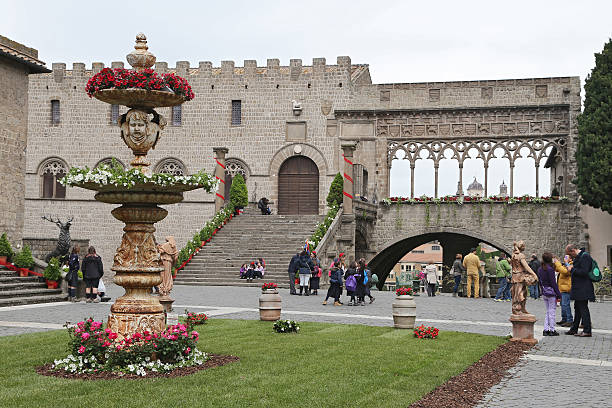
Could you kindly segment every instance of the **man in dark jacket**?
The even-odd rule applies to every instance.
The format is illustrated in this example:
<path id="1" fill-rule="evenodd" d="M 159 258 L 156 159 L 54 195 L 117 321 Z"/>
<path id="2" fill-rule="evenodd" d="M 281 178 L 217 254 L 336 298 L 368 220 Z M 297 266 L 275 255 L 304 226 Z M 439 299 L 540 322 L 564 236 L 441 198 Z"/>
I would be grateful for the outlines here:
<path id="1" fill-rule="evenodd" d="M 537 272 L 541 266 L 541 264 L 539 260 L 538 259 L 536 254 L 532 254 L 530 260 L 528 264 L 532 271 Z M 540 297 L 539 288 L 539 283 L 535 283 L 537 284 L 531 285 L 529 287 L 529 292 L 530 296 L 534 299 L 538 299 Z"/>
<path id="2" fill-rule="evenodd" d="M 575 312 L 574 317 L 573 324 L 570 329 L 566 334 L 581 337 L 591 337 L 591 320 L 588 305 L 588 301 L 595 301 L 594 289 L 593 284 L 588 275 L 592 267 L 592 259 L 590 255 L 582 249 L 578 249 L 575 245 L 571 244 L 566 247 L 566 254 L 573 258 L 573 264 L 567 268 L 571 273 L 571 284 L 570 299 L 574 301 Z M 581 320 L 583 327 L 583 332 L 579 334 L 578 330 Z"/>
<path id="3" fill-rule="evenodd" d="M 295 276 L 298 266 L 299 253 L 296 253 L 291 259 L 288 269 L 288 273 L 290 288 L 290 295 L 296 295 L 295 282 Z"/>

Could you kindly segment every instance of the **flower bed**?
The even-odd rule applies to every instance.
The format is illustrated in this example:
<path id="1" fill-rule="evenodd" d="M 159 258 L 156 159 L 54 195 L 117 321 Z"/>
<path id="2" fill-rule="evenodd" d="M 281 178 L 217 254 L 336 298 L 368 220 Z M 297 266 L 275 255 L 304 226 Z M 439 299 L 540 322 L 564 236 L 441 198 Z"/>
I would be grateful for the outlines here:
<path id="1" fill-rule="evenodd" d="M 188 367 L 203 365 L 209 358 L 207 354 L 197 349 L 196 344 L 200 335 L 193 328 L 192 324 L 200 324 L 207 318 L 188 320 L 187 324 L 180 324 L 168 326 L 162 333 L 138 332 L 119 341 L 117 333 L 103 327 L 103 323 L 89 318 L 71 326 L 67 326 L 70 339 L 69 346 L 71 353 L 66 358 L 57 360 L 49 367 L 50 371 L 84 374 L 105 371 L 124 374 L 132 374 L 143 377 L 152 372 L 168 373 L 177 368 Z"/>
<path id="2" fill-rule="evenodd" d="M 497 202 L 509 204 L 534 202 L 541 204 L 549 202 L 565 202 L 570 199 L 567 197 L 537 197 L 526 195 L 525 196 L 515 197 L 499 197 L 495 196 L 487 197 L 475 197 L 465 196 L 461 197 L 455 196 L 445 196 L 437 198 L 427 196 L 413 197 L 415 198 L 405 197 L 392 197 L 381 200 L 381 204 L 388 206 L 395 204 L 407 204 L 430 203 L 440 204 L 441 203 L 455 203 L 459 205 L 466 203 L 493 203 Z"/>
<path id="3" fill-rule="evenodd" d="M 144 174 L 136 168 L 126 170 L 113 159 L 112 165 L 103 164 L 93 169 L 74 167 L 70 169 L 67 175 L 60 180 L 60 183 L 65 186 L 82 186 L 86 184 L 101 186 L 108 186 L 123 187 L 129 190 L 138 185 L 154 185 L 164 187 L 177 185 L 196 186 L 203 188 L 207 193 L 212 191 L 217 187 L 218 182 L 213 176 L 201 171 L 189 176 L 180 176 L 163 173 L 154 173 L 150 175 Z"/>
<path id="4" fill-rule="evenodd" d="M 185 318 L 187 326 L 192 327 L 199 325 L 205 324 L 208 319 L 207 315 L 203 313 L 196 314 L 188 311 L 189 310 L 185 310 Z"/>
<path id="5" fill-rule="evenodd" d="M 192 89 L 185 79 L 172 73 L 159 75 L 152 69 L 146 69 L 141 71 L 119 68 L 115 69 L 105 68 L 90 78 L 86 86 L 86 91 L 89 97 L 93 97 L 96 92 L 105 89 L 140 89 L 172 92 L 183 97 L 185 101 L 193 100 L 194 96 Z"/>
<path id="6" fill-rule="evenodd" d="M 416 327 L 414 330 L 414 336 L 420 339 L 434 339 L 438 337 L 439 331 L 437 328 L 433 327 L 426 327 L 423 325 Z"/>
<path id="7" fill-rule="evenodd" d="M 273 328 L 276 333 L 297 333 L 300 329 L 299 325 L 297 322 L 290 320 L 278 320 L 274 323 Z"/>

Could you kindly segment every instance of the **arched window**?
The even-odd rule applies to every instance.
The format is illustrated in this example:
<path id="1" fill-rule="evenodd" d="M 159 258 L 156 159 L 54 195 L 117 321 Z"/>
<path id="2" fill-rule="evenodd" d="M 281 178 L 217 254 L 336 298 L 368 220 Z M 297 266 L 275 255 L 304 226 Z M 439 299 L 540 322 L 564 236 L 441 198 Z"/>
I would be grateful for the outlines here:
<path id="1" fill-rule="evenodd" d="M 118 164 L 124 169 L 125 169 L 125 165 L 119 159 L 111 157 L 109 157 L 101 160 L 95 165 L 95 169 L 96 168 L 104 164 L 105 165 L 111 166 L 112 164 L 113 159 L 115 159 Z"/>
<path id="2" fill-rule="evenodd" d="M 67 174 L 68 168 L 66 164 L 60 159 L 49 159 L 40 166 L 39 174 L 41 177 L 41 198 L 47 198 L 64 199 L 66 194 L 66 190 L 65 186 L 61 185 L 59 181 Z"/>
<path id="3" fill-rule="evenodd" d="M 177 176 L 182 176 L 187 174 L 186 168 L 184 164 L 180 160 L 173 158 L 167 158 L 160 161 L 157 165 L 155 169 L 155 173 L 162 173 L 169 174 Z"/>
<path id="4" fill-rule="evenodd" d="M 246 182 L 250 174 L 248 167 L 243 161 L 238 159 L 232 158 L 228 158 L 225 163 L 226 169 L 225 167 L 224 190 L 224 195 L 226 204 L 229 201 L 230 189 L 233 179 L 237 174 L 241 174 Z"/>

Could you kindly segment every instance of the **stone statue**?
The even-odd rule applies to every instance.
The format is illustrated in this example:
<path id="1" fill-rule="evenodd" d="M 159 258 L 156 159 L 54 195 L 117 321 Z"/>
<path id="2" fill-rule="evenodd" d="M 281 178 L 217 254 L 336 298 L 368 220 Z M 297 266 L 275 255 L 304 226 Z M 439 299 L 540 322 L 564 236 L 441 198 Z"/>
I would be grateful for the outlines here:
<path id="1" fill-rule="evenodd" d="M 536 273 L 530 268 L 523 253 L 525 249 L 524 241 L 521 240 L 513 243 L 513 251 L 511 259 L 512 275 L 512 286 L 511 290 L 512 298 L 512 313 L 515 315 L 527 315 L 529 314 L 525 308 L 528 290 L 527 287 L 536 283 L 538 280 Z"/>
<path id="2" fill-rule="evenodd" d="M 176 261 L 178 253 L 174 237 L 172 236 L 166 236 L 166 242 L 157 246 L 160 254 L 164 269 L 162 272 L 162 282 L 159 288 L 160 297 L 169 297 L 171 291 L 173 286 L 172 273 L 172 266 Z"/>
<path id="3" fill-rule="evenodd" d="M 146 160 L 146 155 L 150 149 L 154 149 L 158 140 L 160 133 L 166 126 L 166 120 L 153 109 L 146 111 L 138 109 L 131 109 L 125 114 L 120 117 L 121 134 L 123 139 L 126 144 L 133 152 L 136 157 L 131 163 L 133 167 L 143 167 L 145 168 L 151 164 Z M 150 119 L 149 114 L 154 116 Z"/>
<path id="4" fill-rule="evenodd" d="M 43 216 L 41 218 L 57 225 L 60 230 L 59 238 L 58 239 L 56 248 L 50 253 L 45 257 L 45 262 L 49 262 L 52 257 L 56 257 L 60 259 L 60 263 L 62 260 L 62 258 L 67 258 L 71 247 L 70 227 L 74 217 L 70 217 L 64 224 L 59 219 L 55 220 L 51 217 Z"/>

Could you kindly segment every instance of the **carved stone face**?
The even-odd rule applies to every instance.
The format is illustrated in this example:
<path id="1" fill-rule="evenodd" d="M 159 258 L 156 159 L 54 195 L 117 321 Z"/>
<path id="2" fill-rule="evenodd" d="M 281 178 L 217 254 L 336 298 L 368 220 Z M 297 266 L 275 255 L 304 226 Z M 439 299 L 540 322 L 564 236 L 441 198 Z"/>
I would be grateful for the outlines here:
<path id="1" fill-rule="evenodd" d="M 136 144 L 140 144 L 144 142 L 147 136 L 147 123 L 143 119 L 136 115 L 132 115 L 129 119 L 128 124 L 128 137 Z"/>

